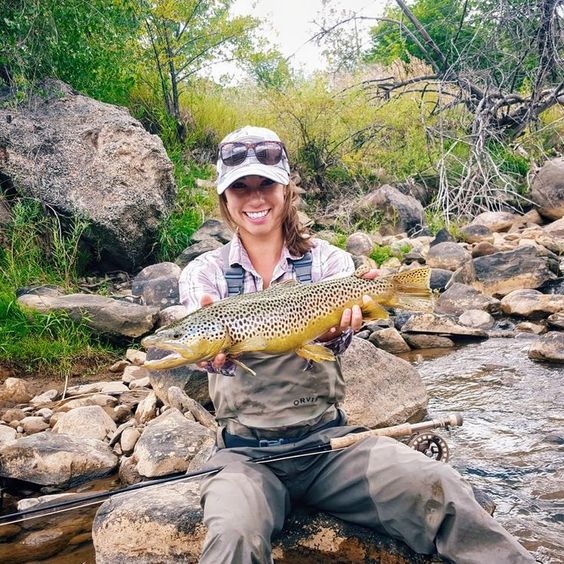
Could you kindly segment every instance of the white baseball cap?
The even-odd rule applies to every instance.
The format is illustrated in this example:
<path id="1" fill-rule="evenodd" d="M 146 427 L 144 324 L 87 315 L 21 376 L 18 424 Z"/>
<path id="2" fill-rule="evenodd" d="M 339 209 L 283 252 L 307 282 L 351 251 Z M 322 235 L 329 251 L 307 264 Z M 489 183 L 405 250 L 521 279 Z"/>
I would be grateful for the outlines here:
<path id="1" fill-rule="evenodd" d="M 242 177 L 253 175 L 261 176 L 281 184 L 288 185 L 290 177 L 290 169 L 286 151 L 284 150 L 280 161 L 274 165 L 269 165 L 259 162 L 253 150 L 249 150 L 245 159 L 241 164 L 234 166 L 229 166 L 225 165 L 220 157 L 218 157 L 217 164 L 217 170 L 218 174 L 217 183 L 217 190 L 218 194 L 222 194 L 227 188 Z M 282 142 L 275 132 L 266 128 L 251 126 L 245 126 L 229 134 L 221 141 L 220 145 L 225 143 L 234 142 L 245 142 L 256 143 L 262 141 L 273 141 Z"/>

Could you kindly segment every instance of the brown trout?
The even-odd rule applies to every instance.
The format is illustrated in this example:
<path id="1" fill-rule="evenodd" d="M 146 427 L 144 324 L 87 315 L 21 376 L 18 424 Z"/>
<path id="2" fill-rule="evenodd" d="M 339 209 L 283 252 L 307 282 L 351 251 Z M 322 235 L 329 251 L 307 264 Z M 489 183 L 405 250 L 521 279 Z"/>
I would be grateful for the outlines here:
<path id="1" fill-rule="evenodd" d="M 370 280 L 362 277 L 369 269 L 363 265 L 351 276 L 308 284 L 302 284 L 291 280 L 272 285 L 264 291 L 227 298 L 196 310 L 174 324 L 164 327 L 142 340 L 142 346 L 173 351 L 162 359 L 146 361 L 145 366 L 151 369 L 165 369 L 211 359 L 221 352 L 232 355 L 248 352 L 262 352 L 270 354 L 295 353 L 306 359 L 318 362 L 335 360 L 334 354 L 321 344 L 311 342 L 339 323 L 344 310 L 358 304 L 361 308 L 364 321 L 387 318 L 389 313 L 381 306 L 396 307 L 421 311 L 432 311 L 432 293 L 429 286 L 430 268 L 420 268 Z M 251 372 L 244 364 L 233 358 L 236 364 Z M 365 300 L 368 295 L 372 300 Z"/>

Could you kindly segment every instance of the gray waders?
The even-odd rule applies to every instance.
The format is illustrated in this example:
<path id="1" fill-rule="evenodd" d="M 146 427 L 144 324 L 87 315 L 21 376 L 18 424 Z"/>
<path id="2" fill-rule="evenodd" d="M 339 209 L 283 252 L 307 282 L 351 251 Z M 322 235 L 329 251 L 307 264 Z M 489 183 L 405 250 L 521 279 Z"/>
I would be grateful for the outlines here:
<path id="1" fill-rule="evenodd" d="M 342 451 L 260 465 L 249 463 L 247 459 L 272 454 L 279 454 L 347 434 L 360 428 L 342 426 L 315 432 L 295 444 L 262 448 L 246 447 L 221 449 L 209 462 L 209 466 L 228 465 L 220 473 L 202 482 L 201 495 L 205 521 L 208 531 L 200 564 L 266 564 L 272 562 L 271 537 L 280 532 L 293 502 L 313 507 L 347 521 L 373 529 L 403 541 L 418 553 L 431 554 L 437 551 L 442 558 L 461 564 L 518 564 L 535 562 L 531 555 L 476 502 L 470 487 L 453 468 L 444 463 L 432 460 L 393 439 L 380 437 L 366 439 Z"/>

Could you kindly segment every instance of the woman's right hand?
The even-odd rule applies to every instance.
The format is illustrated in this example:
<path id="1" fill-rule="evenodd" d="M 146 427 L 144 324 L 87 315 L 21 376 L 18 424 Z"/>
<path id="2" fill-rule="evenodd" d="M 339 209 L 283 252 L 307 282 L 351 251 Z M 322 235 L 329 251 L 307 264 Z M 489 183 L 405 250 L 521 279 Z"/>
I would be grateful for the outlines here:
<path id="1" fill-rule="evenodd" d="M 220 353 L 209 361 L 202 361 L 198 363 L 198 367 L 205 369 L 208 367 L 208 362 L 210 362 L 214 369 L 218 370 L 222 368 L 225 363 L 227 359 L 227 355 L 224 353 Z M 203 307 L 212 304 L 214 300 L 212 296 L 208 294 L 203 294 L 200 299 L 200 306 Z"/>

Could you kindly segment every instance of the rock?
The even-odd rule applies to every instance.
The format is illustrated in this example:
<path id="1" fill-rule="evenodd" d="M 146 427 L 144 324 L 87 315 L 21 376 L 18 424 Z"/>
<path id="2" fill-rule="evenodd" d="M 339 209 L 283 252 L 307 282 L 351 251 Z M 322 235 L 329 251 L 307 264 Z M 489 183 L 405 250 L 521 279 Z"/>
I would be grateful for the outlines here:
<path id="1" fill-rule="evenodd" d="M 431 271 L 430 285 L 431 289 L 435 290 L 444 291 L 451 279 L 453 272 L 445 269 L 433 268 Z"/>
<path id="2" fill-rule="evenodd" d="M 54 412 L 50 409 L 46 407 L 42 408 L 41 408 L 35 412 L 35 415 L 38 416 L 42 417 L 44 420 L 48 421 L 52 416 Z"/>
<path id="3" fill-rule="evenodd" d="M 212 238 L 208 238 L 192 244 L 188 247 L 175 259 L 175 263 L 182 269 L 188 264 L 203 253 L 221 248 L 224 244 Z"/>
<path id="4" fill-rule="evenodd" d="M 145 304 L 149 306 L 154 306 L 160 309 L 179 304 L 179 293 L 178 282 L 181 272 L 181 268 L 176 264 L 169 262 L 165 262 L 148 266 L 141 271 L 134 279 L 132 285 L 132 294 L 135 296 L 142 296 Z"/>
<path id="5" fill-rule="evenodd" d="M 128 385 L 135 380 L 143 379 L 149 377 L 149 370 L 141 366 L 133 366 L 129 365 L 131 366 L 126 367 L 123 373 L 122 378 L 122 382 Z"/>
<path id="6" fill-rule="evenodd" d="M 564 239 L 564 217 L 557 220 L 543 227 L 544 232 L 556 238 L 560 239 Z"/>
<path id="7" fill-rule="evenodd" d="M 66 412 L 78 408 L 90 406 L 96 406 L 112 408 L 116 405 L 118 401 L 115 397 L 103 394 L 94 394 L 84 397 L 79 397 L 66 401 L 57 408 L 57 411 L 62 412 Z"/>
<path id="8" fill-rule="evenodd" d="M 564 312 L 562 313 L 555 313 L 549 316 L 547 319 L 548 325 L 555 329 L 557 329 L 564 330 Z"/>
<path id="9" fill-rule="evenodd" d="M 129 362 L 135 366 L 142 366 L 146 360 L 146 352 L 136 349 L 127 349 L 126 354 L 126 358 Z"/>
<path id="10" fill-rule="evenodd" d="M 346 251 L 354 255 L 360 255 L 369 256 L 374 248 L 374 243 L 370 236 L 365 233 L 361 232 L 355 232 L 347 238 L 345 247 Z"/>
<path id="11" fill-rule="evenodd" d="M 435 307 L 436 313 L 441 313 L 458 316 L 471 309 L 478 309 L 493 314 L 499 313 L 500 309 L 500 300 L 483 294 L 472 287 L 465 284 L 453 283 L 439 298 L 438 302 Z"/>
<path id="12" fill-rule="evenodd" d="M 550 294 L 543 294 L 537 290 L 527 289 L 522 290 L 515 290 L 504 297 L 501 301 L 501 308 L 503 312 L 509 315 L 513 315 L 525 317 L 531 319 L 541 319 L 546 317 L 550 314 L 564 312 L 564 295 Z"/>
<path id="13" fill-rule="evenodd" d="M 95 394 L 97 393 L 109 395 L 119 395 L 129 390 L 123 383 L 116 381 L 101 381 L 88 384 L 67 387 L 67 396 L 79 396 L 89 394 Z"/>
<path id="14" fill-rule="evenodd" d="M 120 424 L 129 419 L 132 415 L 132 408 L 128 405 L 124 405 L 120 404 L 115 407 L 110 415 L 116 424 Z"/>
<path id="15" fill-rule="evenodd" d="M 477 243 L 482 242 L 493 243 L 494 238 L 491 230 L 486 225 L 480 224 L 471 224 L 466 226 L 461 229 L 461 234 L 464 241 L 468 243 Z"/>
<path id="16" fill-rule="evenodd" d="M 386 184 L 368 193 L 356 204 L 353 213 L 353 218 L 367 220 L 378 218 L 380 222 L 380 231 L 383 235 L 400 233 L 404 232 L 411 234 L 421 229 L 425 224 L 424 210 L 420 202 L 411 196 L 405 195 L 395 188 Z"/>
<path id="17" fill-rule="evenodd" d="M 555 362 L 561 363 L 564 362 L 564 333 L 554 331 L 550 331 L 541 337 L 531 345 L 528 352 L 528 356 L 533 360 Z"/>
<path id="18" fill-rule="evenodd" d="M 53 428 L 53 432 L 58 433 L 64 433 L 79 438 L 84 438 L 97 439 L 102 441 L 115 432 L 116 428 L 116 424 L 101 406 L 88 406 L 73 409 L 63 414 L 58 420 Z"/>
<path id="19" fill-rule="evenodd" d="M 437 268 L 454 271 L 472 259 L 471 254 L 458 244 L 449 242 L 444 242 L 431 247 L 427 256 L 427 265 L 433 268 Z"/>
<path id="20" fill-rule="evenodd" d="M 111 372 L 116 373 L 122 372 L 128 365 L 129 367 L 129 362 L 125 360 L 120 360 L 111 365 L 109 368 L 110 373 Z"/>
<path id="21" fill-rule="evenodd" d="M 44 431 L 50 427 L 49 423 L 45 422 L 44 417 L 28 416 L 21 420 L 20 424 L 23 428 L 24 433 L 29 435 L 37 433 Z"/>
<path id="22" fill-rule="evenodd" d="M 160 487 L 157 491 L 145 490 L 120 496 L 100 507 L 93 524 L 93 538 L 97 564 L 146 564 L 158 562 L 177 563 L 194 563 L 198 561 L 207 530 L 201 521 L 203 513 L 200 505 L 198 484 L 189 482 Z M 273 539 L 273 559 L 279 564 L 377 562 L 389 564 L 421 564 L 433 562 L 433 558 L 414 553 L 404 544 L 371 530 L 354 525 L 322 513 L 310 513 L 299 509 L 287 519 L 282 533 Z"/>
<path id="23" fill-rule="evenodd" d="M 118 475 L 119 473 L 119 479 L 121 484 L 129 485 L 141 482 L 145 480 L 137 471 L 137 458 L 133 455 L 129 457 L 125 456 L 121 459 Z"/>
<path id="24" fill-rule="evenodd" d="M 466 326 L 485 330 L 490 328 L 494 326 L 495 320 L 491 315 L 485 311 L 478 309 L 471 309 L 466 311 L 460 315 L 458 320 L 461 324 Z"/>
<path id="25" fill-rule="evenodd" d="M 0 424 L 0 444 L 9 442 L 16 439 L 17 435 L 17 431 L 9 426 Z"/>
<path id="26" fill-rule="evenodd" d="M 12 377 L 8 377 L 0 388 L 0 401 L 8 402 L 17 404 L 29 402 L 33 396 L 28 387 L 27 383 L 23 379 Z"/>
<path id="27" fill-rule="evenodd" d="M 408 344 L 404 340 L 398 331 L 394 328 L 384 328 L 371 334 L 368 340 L 377 347 L 391 354 L 397 354 L 405 352 L 409 352 L 410 348 Z"/>
<path id="28" fill-rule="evenodd" d="M 521 247 L 516 250 L 496 253 L 492 255 L 476 258 L 459 269 L 453 276 L 453 282 L 460 282 L 469 284 L 483 293 L 497 297 L 501 297 L 516 289 L 531 288 L 537 288 L 545 282 L 557 278 L 558 263 L 555 257 L 550 253 L 540 251 L 532 247 Z"/>
<path id="29" fill-rule="evenodd" d="M 538 206 L 540 214 L 545 217 L 554 220 L 558 220 L 564 216 L 564 157 L 557 157 L 546 162 L 533 178 L 531 189 L 530 197 L 534 203 Z"/>
<path id="30" fill-rule="evenodd" d="M 214 417 L 202 406 L 178 387 L 172 385 L 168 390 L 168 403 L 170 407 L 175 408 L 184 413 L 185 417 L 187 410 L 196 421 L 216 434 L 218 429 L 217 423 Z"/>
<path id="31" fill-rule="evenodd" d="M 492 255 L 501 251 L 494 245 L 486 241 L 482 241 L 472 246 L 471 253 L 473 259 L 478 257 Z"/>
<path id="32" fill-rule="evenodd" d="M 0 475 L 6 477 L 13 478 L 47 486 L 69 487 L 74 484 L 107 475 L 112 472 L 117 465 L 117 459 L 113 454 L 109 446 L 102 442 L 94 439 L 81 439 L 66 435 L 44 431 L 0 446 Z"/>
<path id="33" fill-rule="evenodd" d="M 515 330 L 522 333 L 527 333 L 537 335 L 541 334 L 546 333 L 547 329 L 545 325 L 541 324 L 534 323 L 527 321 L 518 323 L 515 327 Z"/>
<path id="34" fill-rule="evenodd" d="M 129 385 L 129 388 L 132 389 L 142 388 L 146 388 L 150 387 L 150 381 L 149 376 L 145 376 L 145 377 L 132 380 Z"/>
<path id="35" fill-rule="evenodd" d="M 191 237 L 192 242 L 198 242 L 212 238 L 218 240 L 221 244 L 225 244 L 231 241 L 233 234 L 227 225 L 222 221 L 215 219 L 207 219 L 201 226 Z"/>
<path id="36" fill-rule="evenodd" d="M 342 357 L 342 368 L 347 387 L 347 392 L 343 406 L 349 418 L 349 424 L 366 426 L 372 428 L 393 425 L 408 421 L 417 421 L 425 414 L 428 400 L 426 389 L 416 369 L 407 362 L 375 347 L 367 341 L 354 337 L 351 345 Z"/>
<path id="37" fill-rule="evenodd" d="M 172 386 L 177 386 L 183 390 L 192 398 L 204 406 L 211 405 L 208 388 L 208 379 L 207 372 L 199 368 L 195 365 L 187 365 L 176 368 L 164 370 L 149 370 L 149 373 L 151 385 L 157 396 L 165 404 L 168 400 L 168 389 Z M 147 360 L 151 360 L 161 358 L 171 353 L 167 351 L 159 350 L 155 348 L 150 348 L 147 352 Z"/>
<path id="38" fill-rule="evenodd" d="M 436 234 L 430 243 L 430 248 L 431 248 L 441 243 L 448 242 L 455 242 L 454 238 L 449 231 L 445 228 L 441 228 Z"/>
<path id="39" fill-rule="evenodd" d="M 470 225 L 482 225 L 487 227 L 492 232 L 508 231 L 514 223 L 520 219 L 517 215 L 507 212 L 483 212 L 474 218 Z"/>
<path id="40" fill-rule="evenodd" d="M 52 529 L 33 531 L 29 533 L 22 539 L 9 543 L 0 543 L 0 562 L 10 562 L 10 564 L 15 564 L 31 562 L 45 559 L 59 553 L 68 543 L 68 538 L 64 531 L 57 528 Z"/>
<path id="41" fill-rule="evenodd" d="M 105 265 L 128 269 L 146 261 L 156 237 L 160 220 L 173 209 L 176 193 L 171 164 L 160 138 L 147 132 L 139 121 L 133 119 L 126 108 L 103 103 L 79 94 L 67 85 L 59 81 L 48 79 L 33 89 L 33 97 L 26 102 L 2 107 L 0 111 L 0 143 L 3 147 L 3 155 L 0 159 L 0 171 L 23 196 L 39 199 L 65 217 L 84 217 L 90 224 L 82 236 L 100 252 Z"/>
<path id="42" fill-rule="evenodd" d="M 462 326 L 450 317 L 445 315 L 427 314 L 414 315 L 402 326 L 402 332 L 407 333 L 426 333 L 439 334 L 451 336 L 484 338 L 488 336 L 483 330 Z"/>
<path id="43" fill-rule="evenodd" d="M 55 401 L 59 397 L 59 393 L 57 389 L 52 389 L 38 395 L 34 397 L 30 400 L 30 404 L 34 406 L 48 405 Z"/>
<path id="44" fill-rule="evenodd" d="M 189 313 L 186 307 L 181 305 L 177 305 L 168 307 L 160 311 L 158 317 L 157 324 L 158 328 L 169 325 L 180 320 L 185 317 Z"/>
<path id="45" fill-rule="evenodd" d="M 139 431 L 135 428 L 129 427 L 123 430 L 120 440 L 120 444 L 124 454 L 128 455 L 132 454 L 133 450 L 141 435 Z"/>
<path id="46" fill-rule="evenodd" d="M 25 412 L 19 408 L 12 408 L 6 410 L 2 416 L 2 420 L 7 423 L 10 423 L 14 421 L 19 421 L 26 416 Z"/>
<path id="47" fill-rule="evenodd" d="M 66 311 L 73 320 L 83 322 L 93 329 L 99 332 L 130 337 L 139 337 L 148 333 L 153 329 L 158 315 L 158 308 L 145 306 L 98 295 L 76 294 L 71 294 L 63 296 L 48 297 L 25 294 L 18 298 L 18 304 L 36 311 L 47 313 L 54 311 Z"/>
<path id="48" fill-rule="evenodd" d="M 144 477 L 155 477 L 180 472 L 185 472 L 188 468 L 190 461 L 200 449 L 204 448 L 207 444 L 208 448 L 215 444 L 215 435 L 207 429 L 199 424 L 187 420 L 178 409 L 173 408 L 152 421 L 147 425 L 136 444 L 134 453 L 138 461 L 136 470 Z"/>
<path id="49" fill-rule="evenodd" d="M 155 393 L 151 391 L 144 399 L 140 401 L 138 405 L 135 413 L 135 417 L 136 421 L 140 424 L 146 423 L 156 417 L 157 403 L 157 397 Z"/>
<path id="50" fill-rule="evenodd" d="M 447 337 L 437 335 L 417 334 L 404 334 L 403 337 L 410 347 L 414 349 L 453 348 L 455 345 L 454 341 Z"/>

